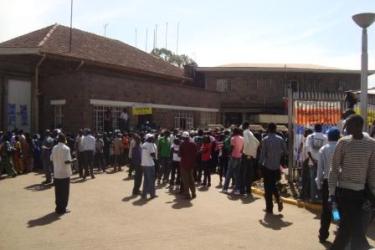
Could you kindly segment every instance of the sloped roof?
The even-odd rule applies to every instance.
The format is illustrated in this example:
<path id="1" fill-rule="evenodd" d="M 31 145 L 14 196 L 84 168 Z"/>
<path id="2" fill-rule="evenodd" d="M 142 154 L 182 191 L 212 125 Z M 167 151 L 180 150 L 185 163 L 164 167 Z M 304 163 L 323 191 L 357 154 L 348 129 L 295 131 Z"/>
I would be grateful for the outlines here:
<path id="1" fill-rule="evenodd" d="M 323 73 L 341 73 L 356 74 L 360 74 L 361 70 L 344 69 L 338 68 L 319 65 L 309 64 L 286 64 L 264 63 L 231 63 L 233 64 L 228 64 L 211 67 L 198 67 L 196 71 L 207 72 L 235 72 L 239 71 L 244 72 L 300 72 Z M 373 69 L 368 71 L 370 75 L 374 73 Z"/>
<path id="2" fill-rule="evenodd" d="M 183 70 L 143 51 L 117 40 L 104 37 L 77 29 L 72 29 L 72 44 L 71 51 L 69 51 L 70 35 L 70 28 L 59 24 L 55 24 L 15 38 L 2 43 L 0 43 L 0 48 L 16 48 L 20 49 L 31 48 L 38 48 L 40 54 L 50 54 L 90 61 L 137 71 L 180 78 L 183 78 Z"/>

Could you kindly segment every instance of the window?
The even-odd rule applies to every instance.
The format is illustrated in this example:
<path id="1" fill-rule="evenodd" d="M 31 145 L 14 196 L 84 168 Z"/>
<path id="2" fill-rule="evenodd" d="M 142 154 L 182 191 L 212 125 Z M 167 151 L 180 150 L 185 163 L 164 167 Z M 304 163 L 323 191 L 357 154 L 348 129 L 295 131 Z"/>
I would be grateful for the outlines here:
<path id="1" fill-rule="evenodd" d="M 231 90 L 231 83 L 230 79 L 217 79 L 216 82 L 216 90 L 219 92 L 226 92 Z"/>
<path id="2" fill-rule="evenodd" d="M 186 112 L 177 112 L 174 119 L 175 123 L 175 128 L 186 129 L 192 129 L 194 126 L 194 121 L 192 113 Z"/>
<path id="3" fill-rule="evenodd" d="M 119 118 L 121 113 L 123 109 L 123 107 L 118 107 L 98 106 L 94 106 L 93 111 L 94 127 L 95 131 L 99 132 L 103 132 L 104 128 L 104 114 L 108 111 L 106 110 L 111 110 L 112 116 L 112 126 L 113 130 L 118 129 L 119 129 Z"/>
<path id="4" fill-rule="evenodd" d="M 210 124 L 216 124 L 217 122 L 216 117 L 217 113 L 213 112 L 201 112 L 200 117 L 200 126 L 205 127 L 209 126 L 207 125 Z"/>
<path id="5" fill-rule="evenodd" d="M 56 105 L 52 106 L 54 107 L 54 128 L 61 128 L 63 125 L 63 105 Z"/>

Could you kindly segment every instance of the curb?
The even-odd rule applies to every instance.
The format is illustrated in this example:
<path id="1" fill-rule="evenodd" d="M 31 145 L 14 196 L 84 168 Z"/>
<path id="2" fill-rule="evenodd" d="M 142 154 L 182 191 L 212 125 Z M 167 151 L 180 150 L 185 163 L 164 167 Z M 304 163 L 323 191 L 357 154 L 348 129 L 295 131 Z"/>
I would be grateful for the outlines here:
<path id="1" fill-rule="evenodd" d="M 302 201 L 289 198 L 281 197 L 281 200 L 285 203 L 292 205 L 294 205 L 298 207 L 319 212 L 321 211 L 322 207 L 320 204 L 315 204 Z M 264 196 L 264 191 L 260 189 L 252 187 L 252 193 L 253 193 L 260 196 Z"/>

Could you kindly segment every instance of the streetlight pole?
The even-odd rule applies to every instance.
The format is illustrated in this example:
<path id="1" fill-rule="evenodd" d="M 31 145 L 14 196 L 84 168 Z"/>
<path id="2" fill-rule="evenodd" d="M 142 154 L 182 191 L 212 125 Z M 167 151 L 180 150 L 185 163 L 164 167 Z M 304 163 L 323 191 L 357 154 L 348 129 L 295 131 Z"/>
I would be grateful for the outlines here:
<path id="1" fill-rule="evenodd" d="M 356 24 L 362 28 L 362 43 L 361 66 L 361 83 L 360 106 L 360 111 L 362 116 L 364 120 L 364 131 L 368 132 L 368 74 L 368 56 L 367 39 L 368 41 L 367 34 L 367 29 L 375 20 L 375 13 L 361 13 L 359 14 L 353 15 L 352 19 L 353 19 Z"/>

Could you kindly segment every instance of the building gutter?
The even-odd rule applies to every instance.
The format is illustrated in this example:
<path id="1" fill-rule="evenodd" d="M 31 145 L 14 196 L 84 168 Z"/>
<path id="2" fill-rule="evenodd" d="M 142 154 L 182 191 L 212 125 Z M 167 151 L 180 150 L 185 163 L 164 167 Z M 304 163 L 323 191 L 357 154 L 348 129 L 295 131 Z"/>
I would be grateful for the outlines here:
<path id="1" fill-rule="evenodd" d="M 46 59 L 46 55 L 44 54 L 40 60 L 38 62 L 35 67 L 34 81 L 33 98 L 32 112 L 33 116 L 33 124 L 32 129 L 34 132 L 38 132 L 39 130 L 39 70 L 41 65 L 44 61 Z"/>

